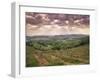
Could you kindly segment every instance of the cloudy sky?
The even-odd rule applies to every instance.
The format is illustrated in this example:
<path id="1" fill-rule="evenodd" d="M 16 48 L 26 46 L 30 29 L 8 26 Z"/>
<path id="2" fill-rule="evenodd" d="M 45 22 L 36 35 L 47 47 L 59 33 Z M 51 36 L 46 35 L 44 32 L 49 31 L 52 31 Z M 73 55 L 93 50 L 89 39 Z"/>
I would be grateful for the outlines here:
<path id="1" fill-rule="evenodd" d="M 25 13 L 26 29 L 26 36 L 42 36 L 40 35 L 44 36 L 47 35 L 45 36 L 49 35 L 47 36 L 60 35 L 75 34 L 82 34 L 89 35 L 89 21 L 90 23 L 89 19 L 89 15 L 69 14 L 59 14 L 51 13 L 53 14 L 49 13 L 37 13 L 31 12 L 27 12 Z"/>

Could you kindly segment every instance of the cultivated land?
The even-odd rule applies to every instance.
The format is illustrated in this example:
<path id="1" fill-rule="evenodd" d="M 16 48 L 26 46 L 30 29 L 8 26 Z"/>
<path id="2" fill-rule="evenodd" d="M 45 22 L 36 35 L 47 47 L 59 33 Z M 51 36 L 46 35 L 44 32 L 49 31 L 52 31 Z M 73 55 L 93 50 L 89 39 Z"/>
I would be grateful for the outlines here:
<path id="1" fill-rule="evenodd" d="M 66 65 L 80 65 L 87 64 L 91 63 L 89 61 L 89 36 L 85 35 L 79 35 L 72 34 L 70 35 L 64 35 L 48 36 L 34 36 L 32 37 L 26 36 L 26 67 L 30 67 L 43 66 L 49 66 Z"/>

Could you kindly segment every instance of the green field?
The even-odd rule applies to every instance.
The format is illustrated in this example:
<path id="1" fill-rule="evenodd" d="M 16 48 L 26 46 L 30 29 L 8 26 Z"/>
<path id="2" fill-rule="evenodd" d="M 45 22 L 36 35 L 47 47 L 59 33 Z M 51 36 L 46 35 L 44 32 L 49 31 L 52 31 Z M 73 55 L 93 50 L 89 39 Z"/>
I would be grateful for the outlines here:
<path id="1" fill-rule="evenodd" d="M 58 39 L 52 40 L 54 39 L 46 40 L 31 40 L 26 42 L 26 67 L 30 67 L 43 66 L 50 66 L 65 65 L 76 65 L 85 64 L 89 64 L 89 36 L 84 37 L 79 38 L 75 39 L 77 38 L 71 39 Z"/>

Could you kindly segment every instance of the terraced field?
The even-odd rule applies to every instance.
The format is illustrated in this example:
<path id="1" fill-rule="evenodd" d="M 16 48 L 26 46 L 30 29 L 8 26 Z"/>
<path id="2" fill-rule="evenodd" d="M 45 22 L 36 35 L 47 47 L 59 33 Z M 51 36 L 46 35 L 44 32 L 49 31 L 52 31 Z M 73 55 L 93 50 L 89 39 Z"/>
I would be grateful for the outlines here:
<path id="1" fill-rule="evenodd" d="M 30 43 L 30 40 L 27 44 L 26 42 L 26 67 L 30 67 L 43 66 L 50 66 L 65 65 L 72 65 L 89 64 L 89 37 L 84 37 L 86 38 L 81 38 L 69 40 L 70 39 L 64 40 L 47 40 L 43 41 L 42 39 L 42 41 L 32 40 Z"/>

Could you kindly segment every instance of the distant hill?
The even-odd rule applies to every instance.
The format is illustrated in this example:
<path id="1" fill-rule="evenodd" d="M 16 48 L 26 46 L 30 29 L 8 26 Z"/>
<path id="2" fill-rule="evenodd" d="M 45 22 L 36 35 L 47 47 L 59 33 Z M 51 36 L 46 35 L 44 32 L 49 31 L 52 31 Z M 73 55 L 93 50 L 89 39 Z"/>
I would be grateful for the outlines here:
<path id="1" fill-rule="evenodd" d="M 77 34 L 71 34 L 69 35 L 60 35 L 48 36 L 26 36 L 26 41 L 35 40 L 64 40 L 68 39 L 69 40 L 81 38 L 85 37 L 89 37 L 89 35 L 85 35 Z"/>

